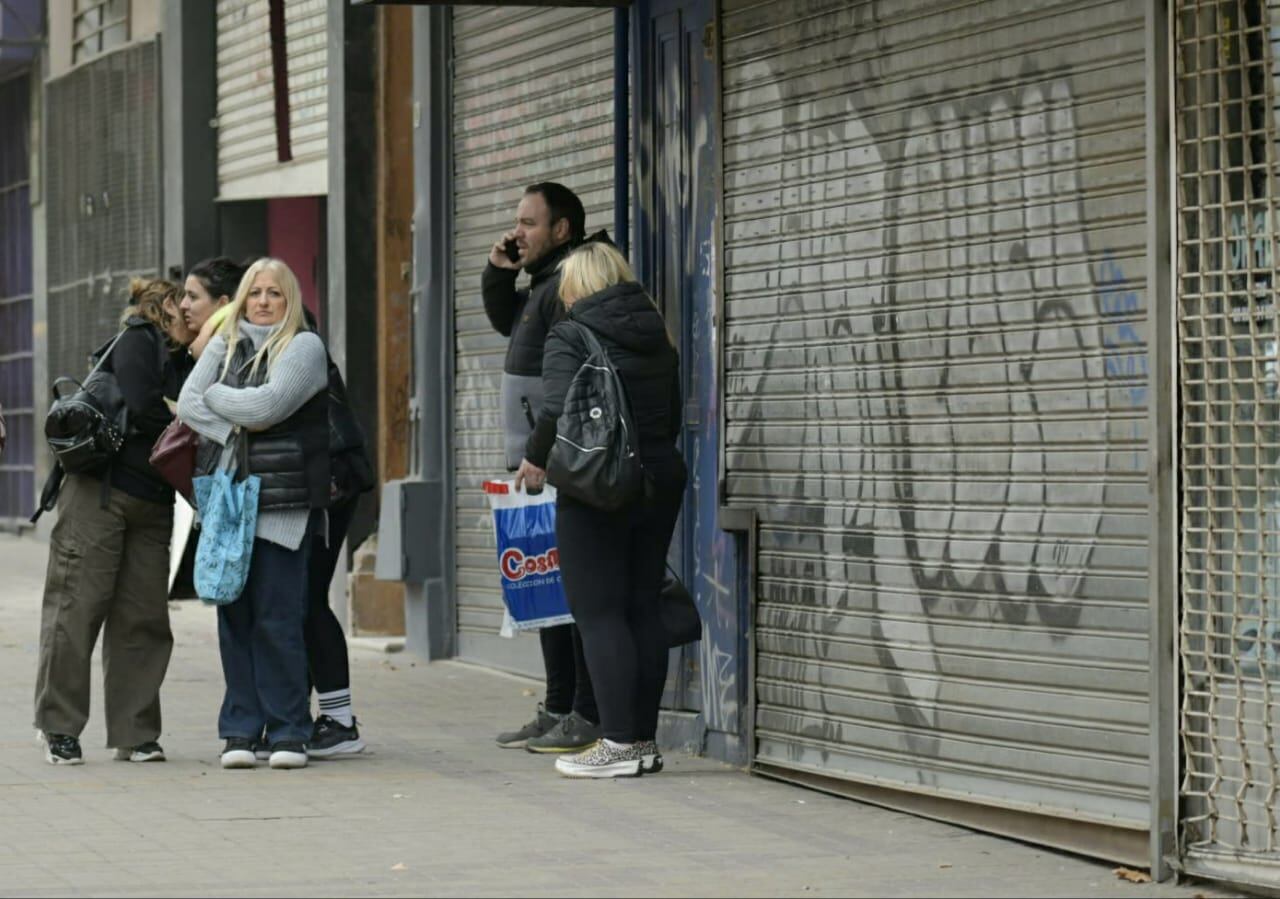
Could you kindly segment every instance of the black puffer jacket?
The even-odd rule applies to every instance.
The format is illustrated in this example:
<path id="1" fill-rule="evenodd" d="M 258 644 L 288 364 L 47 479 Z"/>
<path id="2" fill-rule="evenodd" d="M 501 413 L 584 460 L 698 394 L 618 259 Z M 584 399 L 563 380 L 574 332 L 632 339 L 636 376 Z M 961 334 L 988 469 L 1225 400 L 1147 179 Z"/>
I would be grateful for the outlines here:
<path id="1" fill-rule="evenodd" d="M 572 248 L 572 244 L 562 244 L 524 270 L 531 276 L 530 287 L 524 290 L 515 290 L 518 271 L 509 271 L 487 263 L 482 276 L 482 295 L 486 313 L 494 329 L 510 339 L 504 363 L 504 371 L 510 374 L 537 377 L 541 374 L 544 343 L 551 328 L 566 316 L 558 294 L 560 277 L 559 264 Z"/>
<path id="2" fill-rule="evenodd" d="M 573 304 L 568 318 L 592 329 L 624 382 L 639 437 L 640 454 L 646 464 L 664 461 L 676 454 L 675 442 L 680 430 L 682 409 L 678 353 L 671 342 L 661 313 L 639 283 L 629 282 L 613 286 Z M 553 328 L 547 338 L 543 365 L 544 403 L 535 429 L 526 445 L 526 459 L 544 469 L 556 436 L 556 421 L 562 412 L 567 390 L 589 351 L 577 330 L 565 322 Z"/>

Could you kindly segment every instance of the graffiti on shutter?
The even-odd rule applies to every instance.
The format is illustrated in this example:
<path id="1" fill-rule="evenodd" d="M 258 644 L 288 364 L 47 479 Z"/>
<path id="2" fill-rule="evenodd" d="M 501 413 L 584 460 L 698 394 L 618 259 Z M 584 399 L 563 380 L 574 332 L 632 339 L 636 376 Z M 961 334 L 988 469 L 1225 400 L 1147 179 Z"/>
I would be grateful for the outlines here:
<path id="1" fill-rule="evenodd" d="M 981 3 L 943 12 L 928 4 L 811 2 L 778 9 L 730 3 L 724 8 L 728 502 L 761 509 L 756 732 L 762 761 L 1139 827 L 1146 827 L 1146 360 L 1144 343 L 1142 17 L 1140 3 L 1116 3 L 1078 15 L 1069 4 Z"/>

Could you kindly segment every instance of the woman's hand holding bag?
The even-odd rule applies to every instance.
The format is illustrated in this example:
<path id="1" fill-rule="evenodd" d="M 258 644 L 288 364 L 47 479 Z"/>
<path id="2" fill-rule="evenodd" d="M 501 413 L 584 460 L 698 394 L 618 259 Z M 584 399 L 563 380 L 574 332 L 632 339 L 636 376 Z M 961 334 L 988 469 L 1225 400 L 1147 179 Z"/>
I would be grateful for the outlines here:
<path id="1" fill-rule="evenodd" d="M 194 584 L 197 594 L 203 601 L 213 604 L 227 604 L 239 598 L 247 581 L 255 537 L 260 478 L 251 474 L 241 481 L 234 481 L 229 470 L 221 468 L 211 475 L 196 477 L 193 482 L 197 508 L 201 517 L 201 530 L 195 557 Z"/>

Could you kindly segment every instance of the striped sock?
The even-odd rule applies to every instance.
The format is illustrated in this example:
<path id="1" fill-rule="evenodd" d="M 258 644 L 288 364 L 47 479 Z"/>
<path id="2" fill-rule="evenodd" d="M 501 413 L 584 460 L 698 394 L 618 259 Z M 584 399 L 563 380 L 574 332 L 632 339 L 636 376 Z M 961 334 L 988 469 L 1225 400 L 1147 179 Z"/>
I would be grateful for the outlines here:
<path id="1" fill-rule="evenodd" d="M 326 693 L 317 693 L 320 713 L 330 717 L 346 727 L 351 727 L 354 721 L 352 711 L 350 688 Z"/>

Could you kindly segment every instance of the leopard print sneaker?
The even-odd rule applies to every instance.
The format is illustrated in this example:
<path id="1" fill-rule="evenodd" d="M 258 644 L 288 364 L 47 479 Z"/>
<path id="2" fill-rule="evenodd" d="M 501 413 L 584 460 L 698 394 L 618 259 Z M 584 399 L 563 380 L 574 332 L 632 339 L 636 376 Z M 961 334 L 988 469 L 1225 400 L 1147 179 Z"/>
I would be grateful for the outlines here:
<path id="1" fill-rule="evenodd" d="M 607 740 L 601 739 L 591 747 L 580 753 L 560 757 L 555 764 L 556 770 L 565 777 L 578 778 L 598 778 L 635 777 L 641 774 L 642 758 L 636 743 L 626 746 L 611 745 Z"/>

